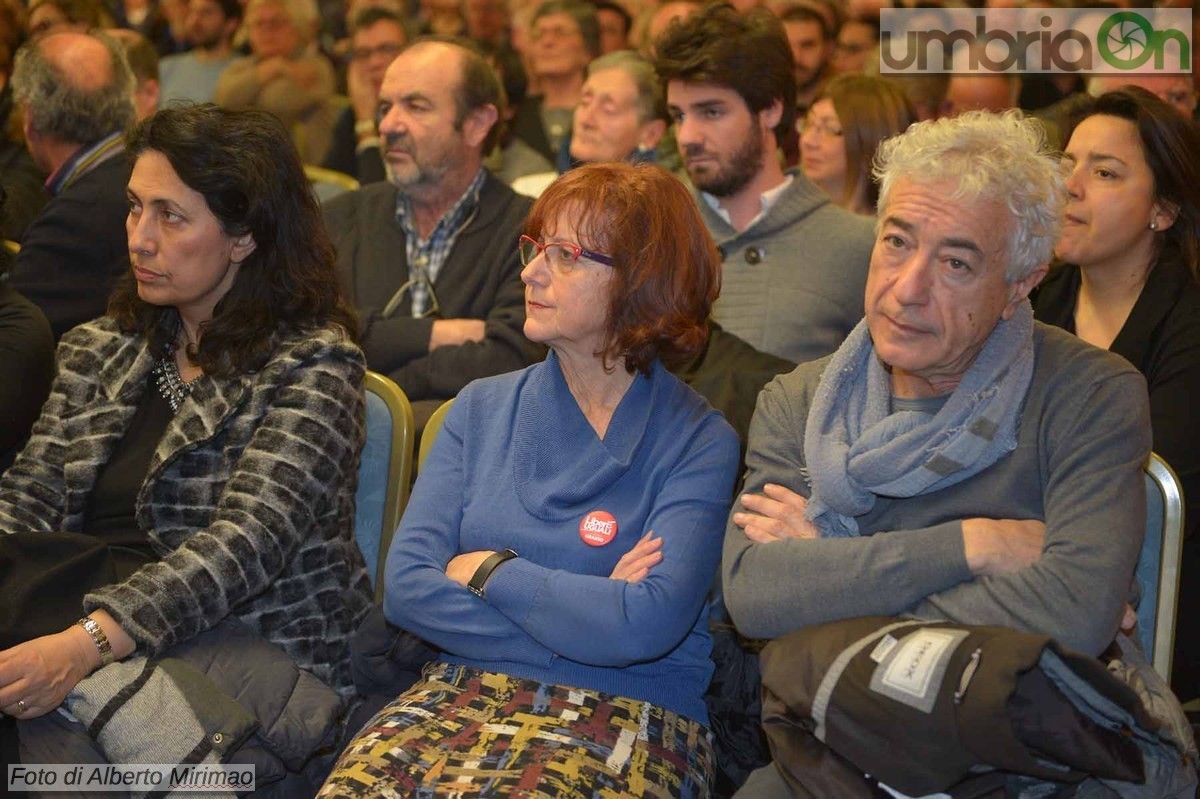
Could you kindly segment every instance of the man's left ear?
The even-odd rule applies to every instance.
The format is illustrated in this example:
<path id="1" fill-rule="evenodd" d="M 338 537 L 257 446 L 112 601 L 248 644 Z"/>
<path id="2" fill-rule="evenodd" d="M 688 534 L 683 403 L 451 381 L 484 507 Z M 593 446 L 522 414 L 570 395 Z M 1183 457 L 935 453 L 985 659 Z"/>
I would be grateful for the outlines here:
<path id="1" fill-rule="evenodd" d="M 233 247 L 231 251 L 230 258 L 233 263 L 240 265 L 256 248 L 256 243 L 252 233 L 245 233 L 245 234 L 235 237 Z"/>
<path id="2" fill-rule="evenodd" d="M 495 105 L 487 104 L 471 110 L 463 120 L 462 129 L 464 136 L 471 147 L 476 148 L 480 147 L 492 128 L 497 123 L 498 111 Z"/>
<path id="3" fill-rule="evenodd" d="M 1045 277 L 1048 271 L 1048 264 L 1042 264 L 1031 271 L 1024 278 L 1008 283 L 1009 299 L 1002 313 L 1002 319 L 1007 320 L 1012 316 L 1018 305 L 1026 299 L 1032 291 Z"/>

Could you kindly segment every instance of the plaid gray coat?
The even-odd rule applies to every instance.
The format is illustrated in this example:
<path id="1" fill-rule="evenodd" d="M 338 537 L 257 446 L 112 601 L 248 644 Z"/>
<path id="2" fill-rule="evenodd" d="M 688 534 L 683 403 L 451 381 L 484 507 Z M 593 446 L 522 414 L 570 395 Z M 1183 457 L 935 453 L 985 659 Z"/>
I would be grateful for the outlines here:
<path id="1" fill-rule="evenodd" d="M 338 329 L 329 328 L 280 338 L 271 358 L 259 371 L 226 381 L 203 376 L 163 433 L 137 498 L 136 520 L 161 558 L 123 581 L 87 595 L 82 610 L 106 609 L 138 644 L 140 654 L 154 655 L 211 627 L 232 613 L 283 648 L 297 664 L 345 694 L 352 692 L 348 638 L 370 605 L 370 584 L 353 535 L 353 507 L 358 459 L 364 436 L 363 355 Z M 149 387 L 153 358 L 143 337 L 122 334 L 107 316 L 67 332 L 57 349 L 57 378 L 26 448 L 0 481 L 0 531 L 81 531 L 97 472 L 124 433 L 142 395 Z"/>

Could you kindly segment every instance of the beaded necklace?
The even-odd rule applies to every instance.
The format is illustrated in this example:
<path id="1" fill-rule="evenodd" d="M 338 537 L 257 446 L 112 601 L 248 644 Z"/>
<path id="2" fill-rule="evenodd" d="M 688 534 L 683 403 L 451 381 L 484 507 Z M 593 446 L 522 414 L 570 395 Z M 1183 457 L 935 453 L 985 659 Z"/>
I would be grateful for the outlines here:
<path id="1" fill-rule="evenodd" d="M 179 408 L 195 387 L 196 381 L 185 382 L 180 375 L 172 346 L 168 346 L 166 353 L 155 365 L 153 371 L 156 377 L 156 383 L 160 393 L 169 404 L 173 413 L 177 412 Z"/>

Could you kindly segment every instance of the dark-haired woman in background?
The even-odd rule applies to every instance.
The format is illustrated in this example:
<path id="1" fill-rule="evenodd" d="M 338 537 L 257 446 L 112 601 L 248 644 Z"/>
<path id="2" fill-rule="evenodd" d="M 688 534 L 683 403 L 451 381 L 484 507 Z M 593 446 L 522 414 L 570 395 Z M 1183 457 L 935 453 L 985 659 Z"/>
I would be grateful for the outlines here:
<path id="1" fill-rule="evenodd" d="M 445 650 L 440 662 L 427 665 L 423 679 L 374 717 L 350 744 L 320 796 L 364 796 L 708 796 L 714 765 L 703 696 L 712 672 L 705 600 L 717 564 L 738 456 L 738 439 L 723 418 L 663 367 L 703 345 L 708 311 L 718 291 L 720 260 L 689 193 L 679 181 L 657 167 L 609 163 L 581 166 L 553 182 L 533 207 L 522 244 L 528 337 L 551 348 L 546 361 L 520 372 L 473 382 L 458 396 L 424 466 L 388 557 L 384 608 L 389 620 Z"/>
<path id="2" fill-rule="evenodd" d="M 1194 124 L 1165 102 L 1141 88 L 1129 87 L 1100 96 L 1080 112 L 1065 151 L 1070 170 L 1065 226 L 1055 254 L 1064 264 L 1052 270 L 1034 297 L 1035 318 L 1069 330 L 1090 343 L 1124 356 L 1146 376 L 1151 406 L 1154 451 L 1163 457 L 1182 479 L 1187 523 L 1180 597 L 1180 619 L 1191 619 L 1200 613 L 1200 538 L 1194 534 L 1200 521 L 1200 430 L 1194 406 L 1200 394 L 1200 219 L 1200 134 Z M 1183 702 L 1200 695 L 1200 638 L 1194 625 L 1179 625 L 1172 685 Z"/>
<path id="3" fill-rule="evenodd" d="M 128 241 L 132 268 L 115 289 L 108 315 L 69 331 L 59 343 L 57 378 L 30 441 L 0 484 L 0 532 L 29 535 L 89 534 L 108 546 L 114 579 L 78 597 L 61 629 L 0 650 L 0 710 L 19 719 L 22 760 L 59 763 L 63 737 L 83 737 L 83 728 L 55 711 L 92 671 L 120 670 L 127 655 L 157 657 L 232 618 L 284 651 L 289 662 L 347 698 L 352 692 L 347 638 L 371 602 L 367 574 L 352 536 L 357 457 L 363 438 L 363 357 L 353 338 L 357 325 L 337 285 L 332 249 L 288 132 L 263 111 L 231 112 L 210 105 L 163 110 L 130 133 L 127 150 L 136 159 L 129 185 Z M 166 710 L 124 722 L 150 728 L 161 719 L 170 735 L 182 735 L 182 722 Z M 112 761 L 127 741 L 101 739 L 103 755 Z M 55 598 L 87 587 L 54 585 Z M 26 597 L 31 614 L 39 612 L 38 597 Z"/>

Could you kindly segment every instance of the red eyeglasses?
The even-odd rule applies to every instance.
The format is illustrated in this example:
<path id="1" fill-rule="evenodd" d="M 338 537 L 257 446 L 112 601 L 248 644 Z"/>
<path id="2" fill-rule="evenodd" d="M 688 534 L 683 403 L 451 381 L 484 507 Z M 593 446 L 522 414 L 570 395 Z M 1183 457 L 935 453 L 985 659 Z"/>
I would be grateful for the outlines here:
<path id="1" fill-rule="evenodd" d="M 591 251 L 569 242 L 555 242 L 547 244 L 543 244 L 526 235 L 521 235 L 519 241 L 519 250 L 522 264 L 527 265 L 533 261 L 539 254 L 544 254 L 551 264 L 557 267 L 571 267 L 581 256 L 589 259 L 608 266 L 613 266 L 614 262 L 611 256 Z"/>

